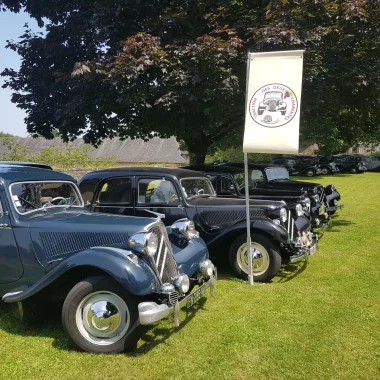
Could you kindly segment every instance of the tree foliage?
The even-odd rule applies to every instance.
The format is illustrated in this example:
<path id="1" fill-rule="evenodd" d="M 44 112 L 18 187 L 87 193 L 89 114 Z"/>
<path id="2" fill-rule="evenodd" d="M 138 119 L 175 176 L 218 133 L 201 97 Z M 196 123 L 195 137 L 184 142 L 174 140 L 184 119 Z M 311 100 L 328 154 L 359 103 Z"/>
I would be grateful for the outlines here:
<path id="1" fill-rule="evenodd" d="M 244 119 L 246 55 L 248 51 L 263 51 L 305 49 L 304 75 L 301 120 L 301 138 L 313 140 L 323 146 L 334 144 L 376 143 L 380 141 L 379 106 L 379 60 L 380 2 L 367 0 L 238 0 L 153 0 L 148 2 L 137 0 L 105 0 L 101 2 L 86 0 L 3 0 L 3 8 L 17 12 L 22 7 L 42 25 L 46 21 L 46 35 L 33 34 L 27 27 L 19 42 L 9 41 L 8 47 L 18 52 L 23 59 L 19 72 L 7 68 L 1 75 L 8 77 L 5 85 L 14 91 L 12 101 L 27 112 L 28 131 L 51 138 L 56 128 L 64 140 L 70 140 L 82 134 L 87 141 L 96 145 L 104 138 L 116 136 L 150 138 L 155 134 L 164 137 L 175 136 L 186 144 L 193 162 L 202 162 L 210 148 L 225 144 L 241 145 Z"/>

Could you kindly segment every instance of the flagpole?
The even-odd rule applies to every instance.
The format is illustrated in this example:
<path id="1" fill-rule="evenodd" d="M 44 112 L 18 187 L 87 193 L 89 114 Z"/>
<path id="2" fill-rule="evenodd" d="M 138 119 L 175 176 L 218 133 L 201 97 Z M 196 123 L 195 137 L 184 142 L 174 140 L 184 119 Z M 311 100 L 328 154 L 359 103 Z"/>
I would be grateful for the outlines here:
<path id="1" fill-rule="evenodd" d="M 245 178 L 246 212 L 247 234 L 247 249 L 248 271 L 248 281 L 250 285 L 254 285 L 253 272 L 252 264 L 251 243 L 250 218 L 249 192 L 249 187 L 248 164 L 248 156 L 247 152 L 244 152 L 244 162 Z M 246 78 L 246 85 L 245 106 L 246 104 L 245 113 L 245 117 L 247 117 L 248 100 L 249 76 L 250 67 L 251 59 L 251 55 L 252 54 L 248 53 L 247 65 Z"/>
<path id="2" fill-rule="evenodd" d="M 244 152 L 244 158 L 245 180 L 246 210 L 247 232 L 247 248 L 248 270 L 248 281 L 250 285 L 254 285 L 253 273 L 252 260 L 251 245 L 250 216 L 249 193 L 249 188 L 248 165 L 248 156 L 246 152 Z"/>

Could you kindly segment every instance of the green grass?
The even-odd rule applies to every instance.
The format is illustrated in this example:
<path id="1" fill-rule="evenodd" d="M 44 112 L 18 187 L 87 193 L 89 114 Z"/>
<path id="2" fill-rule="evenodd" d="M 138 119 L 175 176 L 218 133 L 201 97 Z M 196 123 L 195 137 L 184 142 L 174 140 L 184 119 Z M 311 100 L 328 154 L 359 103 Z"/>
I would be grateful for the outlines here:
<path id="1" fill-rule="evenodd" d="M 92 380 L 174 379 L 380 379 L 380 274 L 379 261 L 380 247 L 379 220 L 380 174 L 367 173 L 363 175 L 343 175 L 313 179 L 326 185 L 333 182 L 341 193 L 344 209 L 338 212 L 331 227 L 322 238 L 318 252 L 311 257 L 308 264 L 284 268 L 271 284 L 251 286 L 232 277 L 226 270 L 222 271 L 216 290 L 216 298 L 207 300 L 194 314 L 181 313 L 181 326 L 176 330 L 170 321 L 166 321 L 147 331 L 134 354 L 108 356 L 81 353 L 71 349 L 61 328 L 59 318 L 53 317 L 22 325 L 12 318 L 8 305 L 0 304 L 0 379 L 88 379 Z"/>

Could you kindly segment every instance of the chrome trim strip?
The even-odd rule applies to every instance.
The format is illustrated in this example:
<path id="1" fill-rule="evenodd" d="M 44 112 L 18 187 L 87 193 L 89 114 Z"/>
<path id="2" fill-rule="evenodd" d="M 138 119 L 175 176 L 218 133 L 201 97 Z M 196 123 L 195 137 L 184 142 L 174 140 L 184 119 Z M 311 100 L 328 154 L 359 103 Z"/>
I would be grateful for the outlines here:
<path id="1" fill-rule="evenodd" d="M 164 236 L 161 236 L 161 241 L 159 249 L 159 252 L 157 258 L 156 265 L 158 268 L 158 264 L 161 256 L 162 248 L 164 240 Z"/>
<path id="2" fill-rule="evenodd" d="M 168 250 L 167 245 L 165 248 L 163 260 L 162 265 L 160 276 L 162 278 L 163 273 L 165 266 L 165 262 Z"/>

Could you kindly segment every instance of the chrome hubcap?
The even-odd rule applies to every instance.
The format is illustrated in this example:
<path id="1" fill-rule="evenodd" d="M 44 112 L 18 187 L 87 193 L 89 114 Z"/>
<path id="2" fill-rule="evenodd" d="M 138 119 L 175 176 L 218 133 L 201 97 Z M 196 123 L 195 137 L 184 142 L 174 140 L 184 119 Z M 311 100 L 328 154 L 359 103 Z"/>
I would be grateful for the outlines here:
<path id="1" fill-rule="evenodd" d="M 130 322 L 130 314 L 127 306 L 123 299 L 111 292 L 99 292 L 91 294 L 84 298 L 78 307 L 76 313 L 76 321 L 78 329 L 84 338 L 95 344 L 102 345 L 107 345 L 115 343 L 123 337 L 129 328 Z"/>
<path id="2" fill-rule="evenodd" d="M 270 261 L 268 251 L 261 245 L 252 241 L 251 248 L 251 253 L 250 258 L 252 261 L 253 274 L 257 276 L 263 274 L 269 267 Z M 247 243 L 245 243 L 239 247 L 237 254 L 237 263 L 240 268 L 244 273 L 248 274 L 249 262 L 249 258 L 247 252 Z"/>

